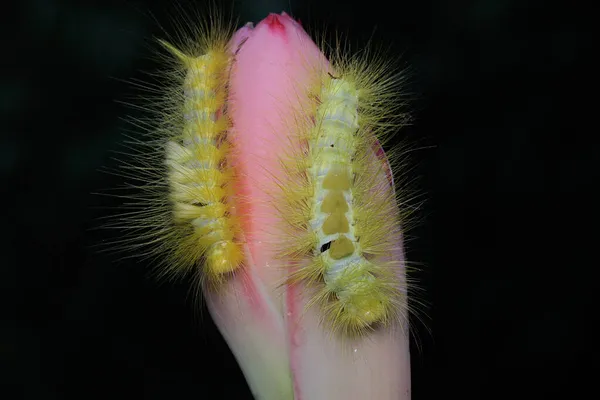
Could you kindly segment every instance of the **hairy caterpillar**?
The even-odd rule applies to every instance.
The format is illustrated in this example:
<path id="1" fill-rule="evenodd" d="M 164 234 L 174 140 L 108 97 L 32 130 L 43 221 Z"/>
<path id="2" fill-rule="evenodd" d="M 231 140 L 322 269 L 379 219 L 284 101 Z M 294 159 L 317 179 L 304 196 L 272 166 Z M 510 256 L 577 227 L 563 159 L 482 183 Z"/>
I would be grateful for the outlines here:
<path id="1" fill-rule="evenodd" d="M 193 265 L 199 263 L 204 255 L 206 262 L 206 276 L 213 281 L 217 281 L 225 274 L 233 271 L 239 267 L 242 261 L 242 250 L 234 240 L 239 229 L 237 222 L 231 213 L 227 199 L 227 186 L 232 180 L 231 168 L 227 166 L 228 147 L 226 140 L 226 133 L 229 126 L 228 116 L 225 111 L 226 91 L 226 73 L 230 57 L 227 51 L 225 41 L 212 47 L 207 46 L 198 57 L 188 56 L 165 42 L 160 42 L 183 63 L 187 70 L 184 81 L 183 131 L 168 142 L 166 148 L 166 162 L 169 168 L 170 196 L 173 209 L 173 221 L 189 233 L 182 235 L 182 243 L 176 251 L 176 257 L 181 257 L 187 263 Z"/>
<path id="2" fill-rule="evenodd" d="M 175 45 L 164 39 L 156 40 L 169 54 L 170 58 L 160 57 L 167 66 L 159 75 L 163 82 L 154 85 L 146 83 L 138 85 L 147 92 L 143 107 L 151 112 L 148 119 L 132 121 L 133 125 L 146 131 L 146 137 L 129 143 L 135 152 L 131 155 L 134 161 L 123 163 L 121 175 L 143 183 L 132 185 L 138 191 L 127 198 L 135 200 L 125 205 L 131 211 L 118 215 L 118 221 L 107 225 L 124 229 L 124 234 L 117 249 L 136 252 L 140 255 L 158 259 L 158 276 L 174 277 L 192 273 L 197 282 L 207 284 L 206 288 L 218 289 L 225 279 L 242 266 L 244 259 L 241 243 L 242 239 L 233 191 L 235 175 L 230 165 L 233 149 L 227 137 L 231 124 L 227 110 L 228 76 L 235 54 L 230 42 L 234 31 L 232 23 L 215 14 L 207 21 L 192 27 Z"/>
<path id="3" fill-rule="evenodd" d="M 307 306 L 318 306 L 329 327 L 346 337 L 362 336 L 378 327 L 408 321 L 407 286 L 404 261 L 384 256 L 403 250 L 399 242 L 411 211 L 399 209 L 397 201 L 405 200 L 404 186 L 396 199 L 392 185 L 381 182 L 381 177 L 390 174 L 390 165 L 376 157 L 382 142 L 388 140 L 393 133 L 407 121 L 407 115 L 398 110 L 402 104 L 400 95 L 402 75 L 394 73 L 386 62 L 367 53 L 351 55 L 342 54 L 339 43 L 326 62 L 311 70 L 312 80 L 307 91 L 312 103 L 302 111 L 305 115 L 294 117 L 292 130 L 296 133 L 295 146 L 283 161 L 287 174 L 280 186 L 284 193 L 279 196 L 279 209 L 285 222 L 286 238 L 282 246 L 283 259 L 293 259 L 297 267 L 289 276 L 287 283 L 305 283 L 317 290 Z"/>

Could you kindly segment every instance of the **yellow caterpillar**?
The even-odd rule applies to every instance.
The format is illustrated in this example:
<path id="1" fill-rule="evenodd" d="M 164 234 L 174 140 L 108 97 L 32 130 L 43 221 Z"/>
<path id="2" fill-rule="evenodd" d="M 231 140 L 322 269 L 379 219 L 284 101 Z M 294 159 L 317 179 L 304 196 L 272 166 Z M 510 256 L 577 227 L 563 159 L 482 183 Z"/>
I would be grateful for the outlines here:
<path id="1" fill-rule="evenodd" d="M 135 201 L 124 206 L 133 211 L 119 215 L 119 221 L 112 225 L 124 228 L 126 232 L 120 246 L 128 251 L 135 250 L 141 255 L 159 259 L 158 272 L 162 276 L 179 276 L 191 272 L 200 281 L 207 282 L 211 288 L 217 288 L 231 273 L 235 273 L 243 263 L 243 252 L 240 244 L 241 236 L 232 190 L 235 175 L 230 165 L 230 158 L 233 150 L 228 140 L 230 121 L 226 104 L 228 93 L 228 74 L 234 55 L 227 45 L 234 29 L 218 17 L 213 17 L 207 24 L 193 27 L 181 44 L 182 50 L 164 40 L 158 41 L 172 56 L 167 61 L 168 68 L 160 75 L 168 81 L 167 87 L 142 85 L 150 94 L 145 100 L 144 109 L 152 111 L 149 120 L 133 120 L 134 125 L 147 130 L 147 137 L 134 143 L 137 151 L 132 162 L 121 166 L 128 172 L 122 175 L 144 182 L 135 186 L 138 192 L 131 196 Z"/>
<path id="2" fill-rule="evenodd" d="M 287 166 L 287 181 L 280 185 L 285 192 L 280 197 L 278 208 L 288 225 L 286 239 L 282 247 L 284 259 L 296 259 L 298 265 L 287 283 L 304 283 L 317 290 L 308 307 L 317 305 L 331 328 L 347 336 L 360 336 L 380 326 L 388 326 L 401 319 L 408 323 L 407 283 L 404 275 L 406 267 L 404 260 L 385 256 L 402 253 L 402 231 L 411 212 L 400 209 L 391 184 L 381 182 L 389 172 L 387 162 L 378 159 L 376 153 L 381 141 L 387 140 L 406 121 L 406 114 L 397 111 L 402 104 L 400 92 L 401 76 L 392 73 L 389 65 L 380 59 L 363 54 L 350 57 L 337 52 L 330 56 L 331 67 L 321 67 L 314 70 L 314 82 L 308 90 L 313 101 L 312 110 L 303 110 L 312 116 L 309 123 L 299 123 L 307 118 L 294 118 L 301 151 L 293 151 L 282 163 Z M 310 262 L 302 264 L 310 256 Z"/>
<path id="3" fill-rule="evenodd" d="M 204 255 L 206 259 L 206 274 L 212 280 L 218 280 L 225 274 L 236 270 L 241 264 L 243 257 L 241 247 L 233 240 L 239 230 L 235 217 L 231 215 L 227 198 L 227 186 L 232 180 L 231 170 L 227 165 L 226 157 L 229 149 L 225 137 L 229 124 L 227 114 L 223 112 L 226 98 L 226 73 L 229 62 L 229 55 L 224 47 L 207 48 L 203 54 L 197 57 L 186 55 L 167 43 L 162 42 L 185 66 L 187 71 L 183 86 L 184 96 L 183 115 L 184 119 L 183 132 L 170 140 L 166 148 L 166 161 L 169 168 L 170 194 L 173 210 L 173 219 L 176 224 L 183 224 L 190 232 L 180 245 L 178 257 L 189 259 L 190 264 L 198 263 Z"/>

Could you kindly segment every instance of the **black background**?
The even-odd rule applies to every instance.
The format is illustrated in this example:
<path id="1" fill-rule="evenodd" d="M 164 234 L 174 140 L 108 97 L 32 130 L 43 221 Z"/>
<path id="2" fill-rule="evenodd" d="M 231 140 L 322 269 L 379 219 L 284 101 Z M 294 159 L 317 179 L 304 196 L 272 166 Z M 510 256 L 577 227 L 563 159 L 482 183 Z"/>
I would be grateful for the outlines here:
<path id="1" fill-rule="evenodd" d="M 598 180 L 597 157 L 596 93 L 592 88 L 592 12 L 580 6 L 552 2 L 511 0 L 358 2 L 314 1 L 240 1 L 233 7 L 242 22 L 260 20 L 270 12 L 287 11 L 312 26 L 340 29 L 360 44 L 374 33 L 374 42 L 390 45 L 390 52 L 411 67 L 414 121 L 402 134 L 428 148 L 414 153 L 419 189 L 427 194 L 421 221 L 408 248 L 408 259 L 423 263 L 422 283 L 427 293 L 430 334 L 418 327 L 420 350 L 413 346 L 413 398 L 578 398 L 583 394 L 593 367 L 594 281 L 598 197 L 592 185 Z M 111 235 L 93 229 L 116 201 L 92 194 L 122 184 L 122 179 L 98 171 L 115 165 L 110 152 L 117 149 L 126 125 L 120 118 L 133 111 L 116 102 L 132 92 L 125 79 L 144 78 L 140 71 L 156 68 L 147 45 L 149 37 L 161 34 L 151 14 L 172 33 L 166 12 L 174 10 L 170 2 L 26 0 L 16 3 L 19 13 L 3 12 L 0 165 L 2 180 L 2 236 L 0 251 L 0 341 L 2 398 L 85 398 L 111 396 L 156 399 L 211 398 L 251 399 L 240 369 L 209 318 L 196 319 L 185 282 L 160 285 L 148 278 L 146 264 L 96 253 L 93 247 Z"/>

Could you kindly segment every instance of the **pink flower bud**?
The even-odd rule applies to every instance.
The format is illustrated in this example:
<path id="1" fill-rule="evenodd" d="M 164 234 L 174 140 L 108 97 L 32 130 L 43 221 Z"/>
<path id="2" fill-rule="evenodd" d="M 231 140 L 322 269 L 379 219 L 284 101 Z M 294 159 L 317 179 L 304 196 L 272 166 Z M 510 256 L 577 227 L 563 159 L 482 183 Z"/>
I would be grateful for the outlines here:
<path id="1" fill-rule="evenodd" d="M 241 272 L 236 274 L 224 291 L 206 294 L 210 312 L 238 361 L 256 399 L 332 400 L 351 399 L 393 400 L 410 398 L 410 371 L 408 335 L 405 329 L 379 329 L 359 338 L 342 339 L 326 330 L 321 324 L 318 308 L 312 307 L 304 310 L 310 295 L 301 285 L 280 285 L 286 277 L 286 261 L 278 257 L 272 228 L 277 226 L 279 217 L 272 208 L 270 193 L 277 190 L 277 179 L 284 172 L 279 161 L 290 145 L 290 120 L 311 101 L 303 87 L 310 84 L 311 74 L 317 66 L 327 64 L 325 57 L 299 24 L 286 14 L 270 14 L 254 28 L 248 25 L 238 31 L 231 43 L 234 50 L 238 49 L 231 73 L 229 106 L 233 126 L 230 139 L 236 149 L 233 161 L 238 177 L 235 196 L 245 200 L 239 205 L 244 235 L 246 261 Z M 384 185 L 389 185 L 388 175 L 374 176 Z M 400 251 L 392 257 L 404 259 Z M 374 150 L 373 156 L 386 158 Z"/>

